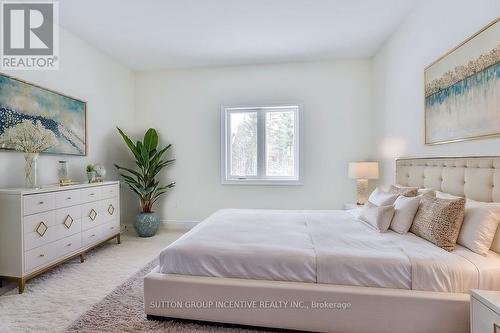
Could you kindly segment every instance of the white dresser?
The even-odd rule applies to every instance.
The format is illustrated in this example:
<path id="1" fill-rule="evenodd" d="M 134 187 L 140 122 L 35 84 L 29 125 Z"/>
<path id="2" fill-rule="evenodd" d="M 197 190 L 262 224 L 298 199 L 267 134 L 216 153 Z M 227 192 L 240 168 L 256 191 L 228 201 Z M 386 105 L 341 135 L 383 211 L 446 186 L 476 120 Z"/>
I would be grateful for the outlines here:
<path id="1" fill-rule="evenodd" d="M 471 290 L 471 333 L 500 333 L 500 291 L 476 290 Z"/>
<path id="2" fill-rule="evenodd" d="M 26 281 L 71 258 L 79 256 L 83 263 L 85 251 L 115 237 L 120 244 L 120 208 L 119 181 L 111 181 L 94 184 L 85 184 L 62 187 L 48 187 L 40 189 L 0 189 L 0 278 L 9 278 L 18 280 L 19 294 L 23 292 Z"/>

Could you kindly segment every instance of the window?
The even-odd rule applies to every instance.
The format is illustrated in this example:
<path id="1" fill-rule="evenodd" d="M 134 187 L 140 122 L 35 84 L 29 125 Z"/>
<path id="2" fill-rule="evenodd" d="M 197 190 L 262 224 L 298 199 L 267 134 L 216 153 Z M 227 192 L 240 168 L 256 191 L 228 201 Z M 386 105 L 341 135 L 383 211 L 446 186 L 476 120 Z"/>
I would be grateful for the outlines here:
<path id="1" fill-rule="evenodd" d="M 264 184 L 289 185 L 301 184 L 301 178 L 300 107 L 296 105 L 284 105 L 280 106 L 240 107 L 222 107 L 222 151 L 221 172 L 223 184 Z"/>

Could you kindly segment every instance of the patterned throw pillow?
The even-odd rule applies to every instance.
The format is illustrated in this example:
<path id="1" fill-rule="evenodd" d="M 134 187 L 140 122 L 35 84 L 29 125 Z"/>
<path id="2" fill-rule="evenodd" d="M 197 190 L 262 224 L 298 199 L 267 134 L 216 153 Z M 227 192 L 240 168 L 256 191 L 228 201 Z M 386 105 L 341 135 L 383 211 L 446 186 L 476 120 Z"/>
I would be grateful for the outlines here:
<path id="1" fill-rule="evenodd" d="M 389 191 L 390 193 L 404 196 L 409 197 L 413 197 L 417 196 L 418 192 L 418 188 L 416 187 L 400 187 L 392 185 L 391 184 Z"/>
<path id="2" fill-rule="evenodd" d="M 454 200 L 436 198 L 425 194 L 421 199 L 421 203 L 413 222 L 410 231 L 416 235 L 431 242 L 436 245 L 448 251 L 453 251 L 455 246 L 464 217 L 465 202 L 465 198 L 453 199 Z"/>

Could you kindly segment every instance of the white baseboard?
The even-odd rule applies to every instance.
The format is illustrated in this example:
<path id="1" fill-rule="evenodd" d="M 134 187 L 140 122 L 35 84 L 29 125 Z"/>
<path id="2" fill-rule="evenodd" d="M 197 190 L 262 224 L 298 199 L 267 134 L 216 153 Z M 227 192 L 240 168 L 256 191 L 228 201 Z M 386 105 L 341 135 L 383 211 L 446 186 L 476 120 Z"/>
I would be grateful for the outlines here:
<path id="1" fill-rule="evenodd" d="M 165 228 L 172 231 L 185 231 L 189 230 L 195 226 L 202 221 L 196 220 L 184 220 L 171 219 L 167 220 L 161 220 L 162 224 L 161 228 Z"/>

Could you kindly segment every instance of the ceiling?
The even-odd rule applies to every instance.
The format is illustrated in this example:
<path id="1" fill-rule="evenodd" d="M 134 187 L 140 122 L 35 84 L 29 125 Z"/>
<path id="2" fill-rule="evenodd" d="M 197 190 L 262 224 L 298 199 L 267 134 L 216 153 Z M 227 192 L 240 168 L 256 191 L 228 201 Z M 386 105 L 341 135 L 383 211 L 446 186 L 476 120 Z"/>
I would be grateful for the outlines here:
<path id="1" fill-rule="evenodd" d="M 98 48 L 104 51 L 129 68 L 138 70 L 266 63 L 307 61 L 337 58 L 358 58 L 372 56 L 384 41 L 411 10 L 417 0 L 125 0 L 60 0 L 60 22 L 62 26 Z"/>

